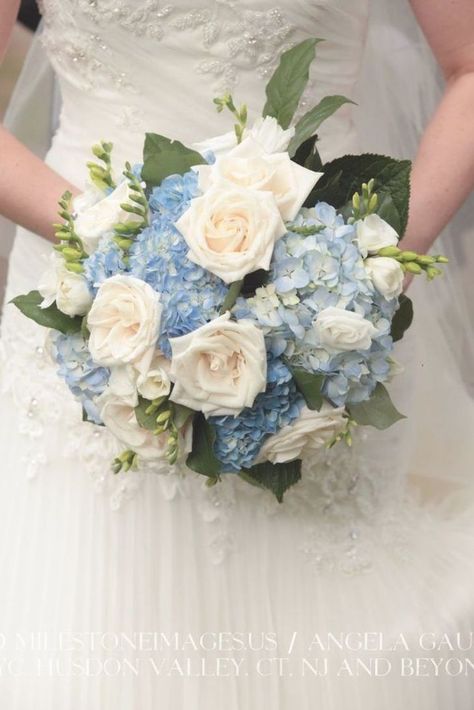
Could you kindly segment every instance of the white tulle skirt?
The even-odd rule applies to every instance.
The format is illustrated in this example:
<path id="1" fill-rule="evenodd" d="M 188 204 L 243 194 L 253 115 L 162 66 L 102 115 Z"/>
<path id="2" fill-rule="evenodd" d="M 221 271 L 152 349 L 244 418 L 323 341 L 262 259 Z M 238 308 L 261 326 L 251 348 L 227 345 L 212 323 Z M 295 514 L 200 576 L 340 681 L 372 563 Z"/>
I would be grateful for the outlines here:
<path id="1" fill-rule="evenodd" d="M 450 401 L 443 423 L 460 415 L 446 439 L 441 429 L 429 430 L 424 438 L 409 435 L 426 429 L 419 418 L 436 409 L 434 402 L 390 432 L 359 439 L 353 448 L 307 466 L 304 483 L 290 491 L 282 507 L 270 495 L 229 476 L 220 487 L 206 488 L 196 475 L 186 478 L 164 472 L 112 477 L 106 468 L 114 445 L 83 422 L 49 361 L 40 330 L 7 307 L 3 319 L 3 394 L 0 404 L 0 571 L 0 702 L 8 710 L 154 710 L 158 708 L 228 710 L 357 709 L 470 710 L 474 704 L 473 629 L 474 615 L 474 493 L 462 475 L 441 490 L 428 475 L 433 457 L 441 457 L 438 439 L 453 470 L 472 450 L 472 441 L 463 439 L 468 400 Z M 36 238 L 20 230 L 12 258 L 9 295 L 23 291 L 34 284 L 47 248 Z M 434 382 L 428 361 L 408 343 L 404 357 L 411 354 L 417 377 L 405 379 L 408 391 L 421 382 L 422 402 Z M 407 466 L 419 475 L 419 490 L 400 473 Z"/>

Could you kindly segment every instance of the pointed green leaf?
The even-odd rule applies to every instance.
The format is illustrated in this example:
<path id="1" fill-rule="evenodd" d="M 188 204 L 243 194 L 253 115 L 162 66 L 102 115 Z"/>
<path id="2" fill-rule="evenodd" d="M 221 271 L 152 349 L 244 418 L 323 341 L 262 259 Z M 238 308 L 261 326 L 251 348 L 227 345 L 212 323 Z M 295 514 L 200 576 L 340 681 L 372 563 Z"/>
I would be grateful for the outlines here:
<path id="1" fill-rule="evenodd" d="M 395 407 L 392 402 L 389 394 L 384 385 L 378 383 L 370 399 L 363 402 L 347 405 L 347 408 L 351 416 L 358 424 L 372 426 L 380 430 L 386 429 L 398 421 L 405 418 Z"/>
<path id="2" fill-rule="evenodd" d="M 278 464 L 267 462 L 256 465 L 249 469 L 244 469 L 238 475 L 247 482 L 269 490 L 273 492 L 279 502 L 282 503 L 284 493 L 293 485 L 301 479 L 301 461 L 297 460 Z"/>
<path id="3" fill-rule="evenodd" d="M 393 318 L 391 328 L 391 334 L 394 341 L 395 342 L 402 339 L 405 332 L 410 326 L 412 323 L 414 314 L 412 300 L 403 294 L 399 298 L 399 307 Z"/>
<path id="4" fill-rule="evenodd" d="M 152 187 L 159 186 L 166 177 L 173 174 L 177 174 L 181 175 L 189 171 L 192 167 L 206 162 L 201 154 L 193 150 L 188 148 L 178 141 L 174 141 L 164 136 L 152 133 L 147 133 L 144 146 L 142 177 L 146 182 L 148 187 Z"/>
<path id="5" fill-rule="evenodd" d="M 175 403 L 172 403 L 173 421 L 176 427 L 179 429 L 187 422 L 190 417 L 196 413 L 195 411 L 183 405 Z"/>
<path id="6" fill-rule="evenodd" d="M 293 157 L 293 161 L 307 168 L 316 172 L 323 172 L 323 163 L 316 146 L 318 139 L 318 135 L 312 136 L 301 144 Z"/>
<path id="7" fill-rule="evenodd" d="M 322 375 L 318 375 L 307 371 L 301 368 L 289 367 L 297 388 L 303 396 L 309 409 L 315 410 L 319 411 L 324 401 L 321 392 L 325 377 Z"/>
<path id="8" fill-rule="evenodd" d="M 195 415 L 193 422 L 193 439 L 192 450 L 187 459 L 186 463 L 189 468 L 198 473 L 213 479 L 218 478 L 220 473 L 221 465 L 214 453 L 214 444 L 216 436 L 214 428 L 205 418 L 203 414 L 199 412 Z"/>
<path id="9" fill-rule="evenodd" d="M 263 112 L 263 117 L 270 116 L 276 118 L 281 127 L 285 129 L 290 125 L 308 81 L 310 65 L 314 61 L 316 44 L 322 40 L 315 38 L 310 38 L 298 44 L 285 52 L 281 56 L 279 65 L 275 71 L 266 88 L 267 100 Z"/>
<path id="10" fill-rule="evenodd" d="M 306 141 L 314 135 L 322 123 L 339 109 L 342 105 L 354 102 L 344 96 L 336 95 L 324 97 L 320 102 L 303 116 L 297 123 L 295 127 L 295 134 L 289 144 L 288 151 L 292 158 L 300 146 Z"/>
<path id="11" fill-rule="evenodd" d="M 40 305 L 44 299 L 38 291 L 31 291 L 30 293 L 13 298 L 11 302 L 27 317 L 44 327 L 55 329 L 66 335 L 79 332 L 81 331 L 82 319 L 78 317 L 71 318 L 59 310 L 55 303 L 46 308 L 41 308 Z"/>

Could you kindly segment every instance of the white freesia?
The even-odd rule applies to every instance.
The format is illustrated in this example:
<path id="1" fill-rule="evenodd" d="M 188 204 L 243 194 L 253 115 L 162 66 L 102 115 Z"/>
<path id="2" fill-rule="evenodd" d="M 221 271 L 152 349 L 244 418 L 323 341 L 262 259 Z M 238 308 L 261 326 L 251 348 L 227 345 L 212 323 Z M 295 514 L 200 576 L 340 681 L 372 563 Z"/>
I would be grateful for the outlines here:
<path id="1" fill-rule="evenodd" d="M 258 269 L 268 270 L 275 242 L 287 232 L 273 196 L 270 192 L 260 192 L 226 184 L 212 186 L 203 196 L 192 200 L 189 208 L 175 224 L 184 237 L 189 247 L 188 258 L 195 263 L 215 274 L 227 283 L 233 282 Z"/>
<path id="2" fill-rule="evenodd" d="M 85 278 L 80 274 L 73 273 L 67 270 L 63 258 L 55 254 L 51 254 L 51 266 L 41 277 L 38 289 L 44 301 L 41 304 L 41 308 L 47 308 L 55 302 L 58 309 L 70 317 L 86 315 L 92 302 L 92 296 L 90 292 Z"/>
<path id="3" fill-rule="evenodd" d="M 298 459 L 310 458 L 313 453 L 328 443 L 345 428 L 346 424 L 343 407 L 335 408 L 324 402 L 320 411 L 311 410 L 304 405 L 298 419 L 267 439 L 259 453 L 257 462 L 271 461 L 273 463 L 282 463 Z"/>
<path id="4" fill-rule="evenodd" d="M 98 201 L 93 199 L 95 193 L 91 192 L 90 197 L 87 192 L 74 199 L 73 206 L 77 216 L 74 223 L 75 231 L 82 241 L 86 252 L 90 254 L 97 248 L 100 238 L 108 233 L 112 233 L 115 224 L 125 221 L 132 222 L 138 222 L 141 218 L 137 215 L 122 210 L 121 204 L 129 201 L 130 193 L 128 182 L 124 180 L 108 195 Z"/>
<path id="5" fill-rule="evenodd" d="M 169 376 L 170 362 L 160 351 L 152 347 L 136 362 L 132 364 L 116 365 L 110 368 L 110 375 L 108 387 L 110 393 L 115 395 L 134 407 L 138 405 L 139 395 L 149 400 L 168 395 L 171 388 Z"/>
<path id="6" fill-rule="evenodd" d="M 251 137 L 264 149 L 266 153 L 276 153 L 286 151 L 295 133 L 295 126 L 283 129 L 274 117 L 266 116 L 268 117 L 260 117 L 256 120 L 251 128 L 246 128 L 243 133 L 243 138 Z M 193 148 L 203 154 L 210 151 L 218 158 L 227 154 L 238 145 L 235 130 L 227 133 L 193 144 Z"/>
<path id="7" fill-rule="evenodd" d="M 364 318 L 361 314 L 336 307 L 328 307 L 320 312 L 317 316 L 314 322 L 314 327 L 319 338 L 320 343 L 331 350 L 338 351 L 365 350 L 370 348 L 373 336 L 378 332 L 372 323 Z"/>
<path id="8" fill-rule="evenodd" d="M 271 192 L 274 196 L 283 220 L 289 221 L 294 219 L 314 186 L 322 175 L 307 169 L 292 161 L 286 152 L 268 154 L 254 138 L 249 136 L 239 145 L 232 150 L 226 155 L 217 159 L 213 165 L 202 165 L 194 167 L 199 176 L 199 187 L 204 192 L 214 185 L 219 184 L 235 185 L 254 190 Z"/>
<path id="9" fill-rule="evenodd" d="M 128 275 L 116 275 L 102 282 L 87 318 L 88 327 L 90 331 L 89 348 L 93 359 L 99 364 L 109 366 L 137 362 L 155 344 L 158 334 L 162 309 L 158 294 L 144 281 Z"/>
<path id="10" fill-rule="evenodd" d="M 230 320 L 230 315 L 227 313 L 185 336 L 170 339 L 172 354 L 170 377 L 175 384 L 171 396 L 172 401 L 203 412 L 206 416 L 215 415 L 238 415 L 244 408 L 252 405 L 258 393 L 264 391 L 266 386 L 266 355 L 264 338 L 262 331 L 249 321 L 243 320 L 236 322 Z"/>
<path id="11" fill-rule="evenodd" d="M 168 432 L 158 435 L 140 426 L 137 420 L 134 407 L 131 403 L 115 394 L 108 388 L 100 397 L 98 401 L 101 418 L 105 425 L 120 442 L 127 448 L 133 451 L 146 461 L 165 461 L 168 447 Z M 190 452 L 192 444 L 192 425 L 188 424 L 180 431 L 178 443 L 181 455 Z"/>
<path id="12" fill-rule="evenodd" d="M 379 249 L 389 246 L 396 246 L 399 240 L 397 232 L 385 221 L 376 214 L 372 214 L 357 222 L 356 226 L 357 230 L 357 240 L 361 254 L 365 257 L 371 253 L 376 253 Z"/>
<path id="13" fill-rule="evenodd" d="M 388 257 L 370 257 L 365 260 L 364 265 L 367 272 L 375 287 L 385 298 L 389 299 L 397 298 L 403 290 L 404 274 L 399 262 L 392 258 Z"/>

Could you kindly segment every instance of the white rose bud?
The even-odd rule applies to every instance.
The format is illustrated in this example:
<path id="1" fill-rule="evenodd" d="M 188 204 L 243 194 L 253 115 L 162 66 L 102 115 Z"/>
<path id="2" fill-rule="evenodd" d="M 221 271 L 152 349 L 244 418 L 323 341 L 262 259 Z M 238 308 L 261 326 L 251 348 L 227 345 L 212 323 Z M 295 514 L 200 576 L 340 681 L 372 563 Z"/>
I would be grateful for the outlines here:
<path id="1" fill-rule="evenodd" d="M 181 217 L 176 224 L 189 246 L 188 258 L 192 261 L 218 276 L 227 283 L 231 283 L 258 269 L 268 270 L 275 242 L 287 232 L 272 194 L 229 185 L 216 185 L 201 197 L 192 200 L 189 208 Z"/>
<path id="2" fill-rule="evenodd" d="M 365 257 L 370 253 L 376 253 L 379 249 L 389 246 L 396 246 L 398 243 L 398 234 L 391 226 L 376 214 L 372 214 L 356 223 L 357 233 L 357 240 L 361 254 Z"/>
<path id="3" fill-rule="evenodd" d="M 128 402 L 107 389 L 99 398 L 98 402 L 102 421 L 115 437 L 121 442 L 123 446 L 130 449 L 146 461 L 165 461 L 168 447 L 168 432 L 158 435 L 140 426 L 135 415 L 134 406 Z M 187 424 L 180 433 L 178 442 L 181 455 L 190 452 L 192 444 L 192 424 Z"/>
<path id="4" fill-rule="evenodd" d="M 171 362 L 158 350 L 154 356 L 152 361 L 148 369 L 145 373 L 139 375 L 137 382 L 138 391 L 145 399 L 152 400 L 169 394 L 171 387 L 171 382 L 169 377 L 169 373 Z"/>
<path id="5" fill-rule="evenodd" d="M 377 330 L 371 322 L 363 318 L 361 314 L 345 310 L 346 309 L 335 307 L 328 307 L 319 313 L 314 322 L 314 326 L 320 342 L 322 346 L 335 351 L 367 350 L 371 347 L 372 337 L 377 334 Z"/>
<path id="6" fill-rule="evenodd" d="M 129 201 L 130 189 L 127 181 L 122 181 L 110 194 L 91 205 L 85 196 L 81 195 L 74 199 L 73 206 L 78 214 L 74 223 L 75 231 L 82 241 L 86 252 L 90 254 L 97 248 L 100 238 L 107 233 L 112 233 L 115 224 L 125 221 L 132 222 L 138 222 L 142 219 L 137 215 L 122 210 L 121 204 Z"/>
<path id="7" fill-rule="evenodd" d="M 327 403 L 323 403 L 320 411 L 312 410 L 304 406 L 298 419 L 267 439 L 259 453 L 257 463 L 268 461 L 275 463 L 282 463 L 298 459 L 310 458 L 314 452 L 324 446 L 345 429 L 344 407 L 334 408 Z"/>
<path id="8" fill-rule="evenodd" d="M 206 416 L 215 415 L 237 415 L 246 407 L 252 406 L 256 396 L 266 388 L 266 349 L 262 331 L 249 321 L 232 322 L 228 313 L 186 335 L 170 339 L 173 354 L 171 364 L 170 378 L 175 384 L 170 398 L 175 402 L 203 412 Z"/>
<path id="9" fill-rule="evenodd" d="M 42 276 L 38 288 L 39 292 L 43 297 L 42 308 L 47 308 L 55 302 L 58 309 L 62 312 L 71 317 L 82 316 L 86 314 L 92 302 L 92 296 L 90 292 L 85 278 L 80 274 L 73 273 L 67 270 L 63 259 L 55 254 L 52 254 L 52 265 Z"/>
<path id="10" fill-rule="evenodd" d="M 292 161 L 287 153 L 278 153 L 268 154 L 253 137 L 249 137 L 225 156 L 217 159 L 214 165 L 202 165 L 195 168 L 199 175 L 199 187 L 204 193 L 211 186 L 219 183 L 238 186 L 254 190 L 271 192 L 274 196 L 283 220 L 289 221 L 295 218 L 306 198 L 322 174 L 314 172 L 303 167 Z"/>
<path id="11" fill-rule="evenodd" d="M 99 289 L 88 315 L 87 322 L 90 331 L 89 348 L 93 358 L 98 364 L 109 366 L 137 362 L 156 342 L 158 335 L 162 309 L 158 294 L 145 282 L 131 276 L 123 275 L 116 275 L 103 282 Z"/>
<path id="12" fill-rule="evenodd" d="M 396 298 L 400 295 L 403 289 L 404 275 L 403 271 L 399 262 L 392 258 L 388 257 L 369 257 L 364 263 L 366 270 L 376 289 L 388 300 Z"/>

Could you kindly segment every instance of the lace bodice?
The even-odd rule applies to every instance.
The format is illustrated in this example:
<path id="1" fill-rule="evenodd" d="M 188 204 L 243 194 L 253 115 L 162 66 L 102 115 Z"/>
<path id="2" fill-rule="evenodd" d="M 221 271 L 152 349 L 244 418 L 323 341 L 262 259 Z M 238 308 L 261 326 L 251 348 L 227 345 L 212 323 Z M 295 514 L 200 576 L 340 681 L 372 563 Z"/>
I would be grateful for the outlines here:
<path id="1" fill-rule="evenodd" d="M 364 43 L 367 14 L 367 0 L 294 0 L 283 3 L 260 0 L 216 0 L 198 5 L 182 0 L 167 3 L 156 0 L 43 0 L 44 27 L 42 39 L 59 77 L 63 99 L 59 127 L 47 160 L 61 173 L 80 185 L 91 144 L 102 138 L 115 142 L 116 157 L 137 160 L 144 130 L 154 130 L 190 143 L 229 130 L 229 124 L 216 112 L 211 99 L 226 88 L 233 91 L 238 101 L 246 101 L 255 117 L 263 105 L 265 83 L 282 49 L 310 35 L 324 38 L 307 93 L 312 103 L 326 93 L 351 95 L 358 74 Z M 373 523 L 379 521 L 377 537 L 392 545 L 400 543 L 392 511 L 399 511 L 403 490 L 403 468 L 397 431 L 385 434 L 361 432 L 352 451 L 339 446 L 306 465 L 302 482 L 289 491 L 282 507 L 269 494 L 229 476 L 224 484 L 209 488 L 194 474 L 176 475 L 162 469 L 152 485 L 149 473 L 113 476 L 109 468 L 116 446 L 106 431 L 82 422 L 80 408 L 58 378 L 44 343 L 44 331 L 9 306 L 4 313 L 2 328 L 3 393 L 13 397 L 25 443 L 22 453 L 27 475 L 33 478 L 47 471 L 50 457 L 77 461 L 99 491 L 109 494 L 112 507 L 117 509 L 141 487 L 158 487 L 167 500 L 182 495 L 192 498 L 203 519 L 209 523 L 211 549 L 217 561 L 233 546 L 233 521 L 243 506 L 254 506 L 260 516 L 298 516 L 302 524 L 301 550 L 317 568 L 337 568 L 348 573 L 369 570 Z M 16 241 L 9 275 L 8 298 L 37 287 L 38 275 L 44 268 L 49 247 L 35 236 L 22 232 Z M 326 124 L 321 143 L 323 157 L 356 149 L 349 107 Z"/>
<path id="2" fill-rule="evenodd" d="M 120 159 L 139 160 L 143 130 L 161 132 L 189 143 L 227 131 L 230 126 L 224 117 L 216 113 L 212 98 L 226 90 L 233 91 L 237 100 L 248 102 L 251 117 L 260 114 L 264 101 L 264 87 L 282 51 L 307 36 L 324 37 L 303 104 L 328 94 L 352 94 L 360 66 L 366 30 L 368 0 L 353 3 L 348 0 L 316 0 L 279 3 L 271 0 L 215 0 L 204 3 L 151 0 L 136 3 L 131 0 L 41 0 L 44 21 L 43 42 L 60 79 L 63 101 L 60 128 L 49 159 L 72 179 L 82 176 L 78 164 L 89 144 L 101 138 L 113 139 Z M 350 108 L 345 107 L 321 133 L 323 155 L 339 154 L 355 147 Z M 65 152 L 77 158 L 77 164 L 64 161 Z"/>

